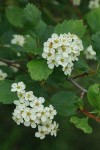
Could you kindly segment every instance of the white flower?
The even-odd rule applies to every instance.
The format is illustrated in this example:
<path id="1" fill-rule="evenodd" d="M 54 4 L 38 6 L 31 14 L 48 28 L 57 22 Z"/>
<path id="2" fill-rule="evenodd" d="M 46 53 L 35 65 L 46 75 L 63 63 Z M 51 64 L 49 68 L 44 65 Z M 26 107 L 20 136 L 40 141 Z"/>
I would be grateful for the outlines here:
<path id="1" fill-rule="evenodd" d="M 53 134 L 56 138 L 57 134 L 57 133 L 59 125 L 54 121 L 53 125 L 52 123 L 51 135 L 53 136 Z"/>
<path id="2" fill-rule="evenodd" d="M 65 75 L 70 75 L 72 70 L 73 64 L 74 63 L 69 63 L 68 65 L 62 68 L 62 70 L 63 70 Z"/>
<path id="3" fill-rule="evenodd" d="M 23 123 L 23 119 L 21 118 L 16 118 L 18 117 L 14 116 L 14 113 L 12 119 L 18 124 L 16 125 L 21 125 L 19 124 Z"/>
<path id="4" fill-rule="evenodd" d="M 0 80 L 4 80 L 7 76 L 6 72 L 5 74 L 0 68 Z"/>
<path id="5" fill-rule="evenodd" d="M 55 61 L 55 59 L 50 59 L 52 60 L 48 60 L 47 63 L 49 68 L 52 69 L 54 68 L 54 66 L 58 67 L 59 66 L 58 62 Z"/>
<path id="6" fill-rule="evenodd" d="M 17 92 L 17 95 L 19 99 L 25 99 L 25 90 L 20 91 L 22 92 Z"/>
<path id="7" fill-rule="evenodd" d="M 52 105 L 48 105 L 50 106 L 45 108 L 47 116 L 51 119 L 55 118 L 54 117 L 57 113 L 57 112 Z"/>
<path id="8" fill-rule="evenodd" d="M 86 59 L 92 59 L 96 60 L 96 53 L 93 49 L 91 44 L 90 46 L 88 46 L 84 52 Z"/>
<path id="9" fill-rule="evenodd" d="M 13 35 L 13 39 L 11 40 L 11 44 L 16 44 L 20 46 L 23 46 L 25 42 L 25 40 L 24 36 L 20 35 Z"/>
<path id="10" fill-rule="evenodd" d="M 43 97 L 39 97 L 38 99 L 41 103 L 42 105 L 45 101 L 45 99 Z"/>
<path id="11" fill-rule="evenodd" d="M 42 126 L 38 126 L 38 132 L 35 133 L 35 137 L 37 137 L 41 139 L 44 139 L 45 137 L 45 131 Z"/>
<path id="12" fill-rule="evenodd" d="M 48 117 L 48 116 L 45 109 L 41 109 L 43 110 L 39 110 L 41 111 L 37 113 L 37 115 L 41 120 L 42 122 L 46 122 Z"/>
<path id="13" fill-rule="evenodd" d="M 30 124 L 32 128 L 36 128 L 36 123 L 34 121 L 30 120 Z"/>
<path id="14" fill-rule="evenodd" d="M 65 70 L 66 66 L 68 68 L 66 72 L 64 72 L 66 76 L 67 75 L 70 75 L 72 70 L 73 69 L 71 64 L 75 61 L 77 61 L 81 51 L 83 50 L 83 46 L 82 42 L 80 38 L 74 34 L 68 33 L 67 35 L 66 33 L 58 35 L 54 33 L 54 34 L 51 35 L 51 38 L 48 39 L 47 42 L 44 43 L 43 54 L 42 52 L 42 57 L 47 60 L 48 67 L 51 69 L 53 69 L 56 65 L 56 67 L 61 66 L 64 68 L 63 70 Z"/>
<path id="15" fill-rule="evenodd" d="M 25 95 L 25 100 L 27 100 L 32 101 L 34 98 L 33 91 L 28 91 L 30 92 L 26 92 Z"/>
<path id="16" fill-rule="evenodd" d="M 88 5 L 89 9 L 91 9 L 98 8 L 100 5 L 100 0 L 90 0 L 89 3 L 89 7 Z"/>
<path id="17" fill-rule="evenodd" d="M 34 101 L 30 102 L 30 106 L 36 110 L 37 111 L 39 111 L 43 109 L 43 105 L 42 104 L 43 102 L 39 100 L 38 101 L 38 97 L 37 99 L 35 96 Z"/>
<path id="18" fill-rule="evenodd" d="M 16 92 L 21 92 L 26 89 L 24 88 L 26 87 L 24 83 L 22 82 L 18 82 L 20 83 L 13 83 L 11 87 L 11 91 L 14 92 L 18 91 Z"/>
<path id="19" fill-rule="evenodd" d="M 79 6 L 81 2 L 81 0 L 72 0 L 74 5 L 77 6 Z"/>
<path id="20" fill-rule="evenodd" d="M 29 127 L 30 125 L 30 121 L 24 121 L 24 126 Z"/>

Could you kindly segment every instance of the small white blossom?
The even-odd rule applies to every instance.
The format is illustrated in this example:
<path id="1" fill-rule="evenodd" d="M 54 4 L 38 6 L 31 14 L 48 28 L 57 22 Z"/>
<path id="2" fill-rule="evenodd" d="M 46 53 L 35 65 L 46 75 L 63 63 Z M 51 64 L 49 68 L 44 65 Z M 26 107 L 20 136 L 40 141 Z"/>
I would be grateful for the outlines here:
<path id="1" fill-rule="evenodd" d="M 96 53 L 93 49 L 92 45 L 91 45 L 89 46 L 88 46 L 84 52 L 86 59 L 88 59 L 92 60 L 92 59 L 96 60 Z"/>
<path id="2" fill-rule="evenodd" d="M 26 92 L 25 95 L 25 100 L 27 100 L 32 101 L 34 98 L 33 91 L 28 91 L 30 92 Z"/>
<path id="3" fill-rule="evenodd" d="M 7 73 L 4 73 L 0 68 L 0 80 L 4 80 L 7 76 Z"/>
<path id="4" fill-rule="evenodd" d="M 54 121 L 53 125 L 52 123 L 51 135 L 53 136 L 53 134 L 56 138 L 57 134 L 57 133 L 59 125 Z"/>
<path id="5" fill-rule="evenodd" d="M 45 134 L 46 134 L 44 129 L 42 128 L 44 127 L 38 126 L 38 132 L 35 133 L 35 137 L 37 137 L 41 139 L 44 139 L 45 138 Z"/>
<path id="6" fill-rule="evenodd" d="M 24 36 L 20 35 L 13 35 L 13 39 L 11 40 L 11 44 L 16 44 L 20 46 L 23 46 L 25 42 L 25 40 Z"/>
<path id="7" fill-rule="evenodd" d="M 89 9 L 92 9 L 100 7 L 100 0 L 90 0 L 89 3 L 89 7 L 88 5 Z"/>
<path id="8" fill-rule="evenodd" d="M 71 0 L 73 1 L 73 5 L 78 6 L 80 5 L 81 1 L 82 0 Z"/>
<path id="9" fill-rule="evenodd" d="M 22 92 L 25 88 L 26 87 L 24 83 L 22 82 L 18 82 L 20 83 L 13 83 L 11 87 L 11 91 L 14 92 L 18 91 L 16 92 Z"/>

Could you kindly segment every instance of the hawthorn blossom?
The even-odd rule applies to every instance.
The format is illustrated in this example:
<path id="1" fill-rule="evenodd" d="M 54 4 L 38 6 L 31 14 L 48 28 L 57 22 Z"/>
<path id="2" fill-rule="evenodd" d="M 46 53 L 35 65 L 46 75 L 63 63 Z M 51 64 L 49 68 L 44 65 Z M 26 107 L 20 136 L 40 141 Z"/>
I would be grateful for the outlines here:
<path id="1" fill-rule="evenodd" d="M 17 97 L 18 95 L 19 100 L 15 100 L 14 103 L 16 107 L 15 107 L 12 118 L 17 124 L 17 125 L 24 124 L 24 126 L 28 127 L 37 128 L 38 130 L 35 134 L 35 136 L 41 139 L 44 139 L 46 135 L 51 134 L 49 135 L 56 136 L 58 129 L 58 125 L 55 121 L 53 122 L 54 117 L 57 113 L 57 112 L 52 105 L 50 105 L 47 107 L 44 106 L 45 99 L 42 97 L 36 97 L 33 93 L 33 91 L 25 91 L 26 85 L 22 82 L 18 82 L 20 83 L 13 83 L 11 87 L 11 91 L 13 92 L 17 92 Z"/>
<path id="2" fill-rule="evenodd" d="M 82 41 L 79 37 L 74 34 L 68 33 L 67 35 L 66 33 L 58 35 L 54 33 L 54 34 L 51 35 L 51 39 L 50 37 L 47 41 L 48 42 L 44 42 L 44 46 L 43 50 L 44 50 L 42 54 L 42 57 L 47 60 L 48 67 L 51 69 L 53 69 L 56 65 L 56 67 L 61 66 L 62 66 L 62 70 L 63 70 L 65 75 L 70 75 L 72 71 L 73 67 L 73 62 L 78 60 L 78 56 L 79 56 L 81 51 L 83 51 L 83 46 Z"/>
<path id="3" fill-rule="evenodd" d="M 4 73 L 0 68 L 0 80 L 4 80 L 7 76 L 7 73 Z"/>

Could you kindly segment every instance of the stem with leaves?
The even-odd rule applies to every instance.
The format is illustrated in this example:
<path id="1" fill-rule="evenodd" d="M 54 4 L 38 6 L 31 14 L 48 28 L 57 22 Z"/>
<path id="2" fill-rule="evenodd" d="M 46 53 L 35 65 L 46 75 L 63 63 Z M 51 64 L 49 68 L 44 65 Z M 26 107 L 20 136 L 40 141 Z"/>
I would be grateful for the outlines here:
<path id="1" fill-rule="evenodd" d="M 93 73 L 84 73 L 76 76 L 72 78 L 70 78 L 66 79 L 70 82 L 81 91 L 80 99 L 81 98 L 82 99 L 87 92 L 87 90 L 80 85 L 75 81 L 74 80 L 74 79 L 78 79 L 77 78 L 86 76 L 90 74 L 94 74 L 96 72 L 91 72 Z M 79 109 L 80 112 L 87 116 L 87 117 L 92 119 L 99 123 L 100 123 L 100 118 L 92 114 L 86 110 L 84 109 Z"/>

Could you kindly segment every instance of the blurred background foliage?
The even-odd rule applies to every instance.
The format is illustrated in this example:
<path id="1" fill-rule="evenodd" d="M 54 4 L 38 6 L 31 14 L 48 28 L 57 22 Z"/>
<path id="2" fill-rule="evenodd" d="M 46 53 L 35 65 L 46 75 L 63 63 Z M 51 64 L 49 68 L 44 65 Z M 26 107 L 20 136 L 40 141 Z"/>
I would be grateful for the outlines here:
<path id="1" fill-rule="evenodd" d="M 58 116 L 60 117 L 56 119 L 59 119 L 60 129 L 56 138 L 48 136 L 44 140 L 40 140 L 34 137 L 34 133 L 35 133 L 34 129 L 24 127 L 23 125 L 19 126 L 16 125 L 13 121 L 11 112 L 13 111 L 14 107 L 13 105 L 4 105 L 0 104 L 0 150 L 34 150 L 32 149 L 39 150 L 99 150 L 100 148 L 99 140 L 100 138 L 100 125 L 94 121 L 89 120 L 90 126 L 91 124 L 94 129 L 92 134 L 85 134 L 81 131 L 75 128 L 73 124 L 69 123 L 68 118 Z M 5 43 L 9 43 L 9 40 L 13 34 L 13 32 L 23 32 L 23 30 L 18 28 L 14 28 L 8 21 L 5 14 L 5 10 L 7 6 L 15 5 L 16 6 L 25 7 L 28 2 L 30 2 L 36 5 L 42 12 L 42 16 L 44 20 L 47 24 L 51 24 L 54 25 L 59 22 L 63 21 L 65 19 L 78 19 L 78 17 L 75 11 L 74 10 L 72 5 L 69 0 L 0 0 L 0 41 L 1 41 Z M 82 3 L 80 7 L 79 5 L 78 11 L 80 11 L 82 15 L 82 16 L 87 12 L 89 11 L 87 5 L 88 7 L 88 0 L 82 0 Z M 94 78 L 89 81 L 89 77 L 85 77 L 85 79 L 80 79 L 80 82 L 85 84 L 86 88 L 88 86 L 90 82 L 95 82 L 95 75 Z M 8 57 L 13 57 L 14 54 L 12 54 Z M 5 59 L 7 54 L 6 53 L 4 57 Z M 38 90 L 39 92 L 39 88 L 38 86 Z"/>

